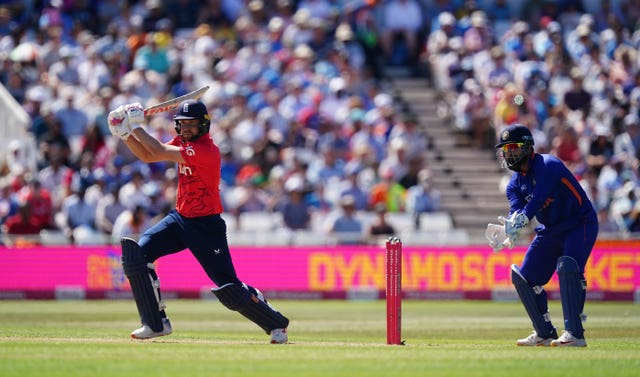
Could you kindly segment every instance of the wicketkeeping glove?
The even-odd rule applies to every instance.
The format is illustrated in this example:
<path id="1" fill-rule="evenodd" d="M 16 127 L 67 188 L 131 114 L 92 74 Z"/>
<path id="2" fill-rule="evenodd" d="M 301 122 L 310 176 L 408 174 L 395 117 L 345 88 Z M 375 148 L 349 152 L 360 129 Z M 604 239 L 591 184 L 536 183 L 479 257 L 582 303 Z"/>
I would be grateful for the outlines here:
<path id="1" fill-rule="evenodd" d="M 112 111 L 108 115 L 108 119 L 109 129 L 112 135 L 119 137 L 123 140 L 127 140 L 131 133 L 131 129 L 128 122 L 126 115 L 124 106 L 121 105 Z"/>
<path id="2" fill-rule="evenodd" d="M 529 221 L 528 217 L 523 213 L 525 212 L 515 212 L 508 218 L 502 218 L 503 222 L 504 220 L 505 230 L 507 236 L 511 237 L 515 236 L 516 238 L 521 230 L 528 225 Z"/>
<path id="3" fill-rule="evenodd" d="M 513 248 L 517 239 L 507 236 L 504 223 L 498 224 L 489 223 L 485 232 L 485 236 L 494 252 L 498 252 L 506 247 Z M 500 216 L 499 220 L 502 218 Z"/>

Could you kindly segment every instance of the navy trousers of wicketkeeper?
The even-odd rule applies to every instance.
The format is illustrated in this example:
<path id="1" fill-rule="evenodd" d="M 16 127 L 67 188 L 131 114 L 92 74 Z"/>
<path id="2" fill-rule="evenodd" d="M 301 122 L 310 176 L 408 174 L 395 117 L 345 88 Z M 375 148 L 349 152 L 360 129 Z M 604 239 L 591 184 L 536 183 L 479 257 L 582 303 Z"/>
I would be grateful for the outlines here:
<path id="1" fill-rule="evenodd" d="M 593 210 L 581 218 L 567 221 L 550 228 L 539 226 L 536 230 L 536 234 L 526 253 L 521 267 L 519 271 L 530 287 L 542 287 L 548 283 L 555 271 L 558 273 L 565 326 L 565 330 L 571 331 L 574 336 L 582 339 L 584 330 L 580 321 L 586 298 L 586 281 L 584 277 L 584 269 L 596 240 L 598 232 L 598 225 L 597 216 Z M 536 293 L 534 298 L 538 313 L 543 314 L 548 313 L 548 301 L 546 291 L 533 289 Z M 555 330 L 544 324 L 541 317 L 534 315 L 531 320 L 540 332 L 544 327 L 548 333 L 541 333 L 542 337 L 550 336 Z M 525 304 L 528 311 L 537 311 Z"/>
<path id="2" fill-rule="evenodd" d="M 236 274 L 229 250 L 226 234 L 226 224 L 220 215 L 215 215 L 193 218 L 187 218 L 182 216 L 174 209 L 160 221 L 144 233 L 139 240 L 139 244 L 147 261 L 152 262 L 163 256 L 179 252 L 188 248 L 202 267 L 210 279 L 219 287 L 229 283 L 241 284 Z"/>
<path id="3" fill-rule="evenodd" d="M 584 269 L 598 235 L 598 224 L 595 212 L 591 213 L 569 227 L 564 226 L 561 224 L 555 227 L 536 227 L 536 235 L 528 248 L 520 269 L 521 273 L 532 286 L 542 286 L 548 283 L 556 269 L 558 259 L 562 256 L 572 257 L 577 263 L 580 269 L 580 274 L 584 274 Z"/>

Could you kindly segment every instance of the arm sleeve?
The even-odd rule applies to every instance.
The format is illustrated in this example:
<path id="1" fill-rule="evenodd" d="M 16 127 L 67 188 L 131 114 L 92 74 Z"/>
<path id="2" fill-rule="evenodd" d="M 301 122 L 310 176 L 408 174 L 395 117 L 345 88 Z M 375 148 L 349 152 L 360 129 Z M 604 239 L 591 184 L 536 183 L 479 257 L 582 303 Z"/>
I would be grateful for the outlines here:
<path id="1" fill-rule="evenodd" d="M 546 201 L 559 179 L 559 166 L 551 162 L 541 159 L 535 163 L 539 165 L 535 167 L 534 179 L 535 183 L 532 198 L 528 204 L 524 208 L 524 212 L 527 216 L 530 219 L 541 210 Z"/>
<path id="2" fill-rule="evenodd" d="M 525 207 L 526 203 L 525 198 L 521 197 L 518 188 L 518 182 L 517 178 L 518 174 L 514 174 L 508 184 L 506 190 L 506 196 L 509 202 L 510 209 L 509 211 L 509 215 L 515 212 L 521 211 Z"/>

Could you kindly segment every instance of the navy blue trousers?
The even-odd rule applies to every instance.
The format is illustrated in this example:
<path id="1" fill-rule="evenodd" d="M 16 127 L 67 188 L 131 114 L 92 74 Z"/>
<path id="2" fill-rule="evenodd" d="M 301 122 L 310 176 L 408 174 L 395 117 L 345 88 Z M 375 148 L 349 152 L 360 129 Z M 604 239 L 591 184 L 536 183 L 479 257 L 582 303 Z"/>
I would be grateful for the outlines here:
<path id="1" fill-rule="evenodd" d="M 524 277 L 531 286 L 543 286 L 548 283 L 556 270 L 558 258 L 562 256 L 569 256 L 576 260 L 580 269 L 580 278 L 584 281 L 584 269 L 597 238 L 599 228 L 596 214 L 593 212 L 574 225 L 567 228 L 561 225 L 554 228 L 542 228 L 536 229 L 536 235 L 529 246 L 524 258 L 520 271 Z M 541 313 L 547 313 L 548 305 L 546 290 L 537 296 L 537 303 Z M 581 297 L 583 303 L 586 297 Z"/>
<path id="2" fill-rule="evenodd" d="M 175 253 L 188 249 L 194 256 L 210 279 L 218 286 L 230 283 L 241 284 L 236 274 L 229 250 L 226 233 L 226 224 L 220 215 L 213 215 L 195 218 L 187 218 L 182 216 L 174 209 L 158 223 L 146 231 L 139 240 L 139 244 L 148 262 L 153 262 L 163 256 Z"/>

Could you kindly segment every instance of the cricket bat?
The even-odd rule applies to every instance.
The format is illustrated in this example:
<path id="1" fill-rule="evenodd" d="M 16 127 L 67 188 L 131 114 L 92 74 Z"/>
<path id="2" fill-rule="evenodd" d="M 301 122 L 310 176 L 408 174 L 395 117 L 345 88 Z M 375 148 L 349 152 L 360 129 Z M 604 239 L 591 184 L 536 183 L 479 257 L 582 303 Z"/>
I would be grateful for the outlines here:
<path id="1" fill-rule="evenodd" d="M 145 116 L 150 116 L 169 111 L 176 109 L 180 103 L 186 100 L 193 99 L 200 99 L 209 88 L 209 86 L 207 85 L 196 90 L 175 98 L 156 104 L 144 109 Z"/>

